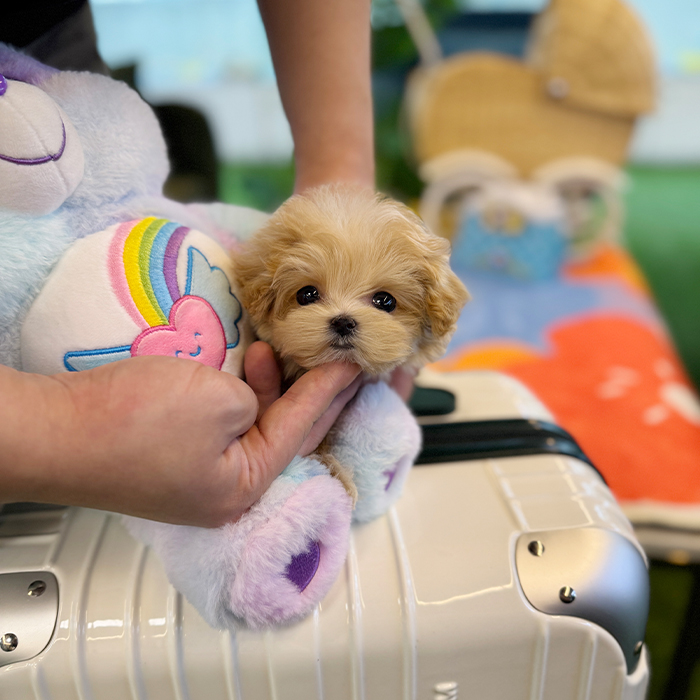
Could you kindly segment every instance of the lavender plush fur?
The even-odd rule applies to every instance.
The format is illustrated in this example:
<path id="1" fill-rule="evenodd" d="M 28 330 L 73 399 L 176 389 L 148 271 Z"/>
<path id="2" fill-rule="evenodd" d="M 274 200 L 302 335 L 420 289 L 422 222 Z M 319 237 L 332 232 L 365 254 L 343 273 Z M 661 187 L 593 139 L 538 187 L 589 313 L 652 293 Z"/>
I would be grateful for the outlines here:
<path id="1" fill-rule="evenodd" d="M 330 589 L 343 564 L 347 552 L 351 519 L 365 521 L 380 515 L 394 502 L 420 446 L 419 428 L 401 400 L 385 383 L 365 385 L 333 430 L 338 458 L 352 469 L 360 497 L 354 514 L 349 496 L 323 465 L 311 458 L 296 458 L 240 520 L 216 530 L 178 526 L 125 517 L 126 528 L 156 551 L 173 583 L 213 626 L 224 628 L 237 624 L 261 627 L 293 621 L 309 613 Z M 244 237 L 264 220 L 265 214 L 223 204 L 186 206 L 163 198 L 161 191 L 169 168 L 162 133 L 151 109 L 129 87 L 100 75 L 56 71 L 0 44 L 0 75 L 39 87 L 59 105 L 78 132 L 85 160 L 83 177 L 70 196 L 53 212 L 39 217 L 0 208 L 0 363 L 22 370 L 20 330 L 29 311 L 61 257 L 77 241 L 122 222 L 153 216 L 174 220 L 224 243 Z"/>
<path id="2" fill-rule="evenodd" d="M 367 522 L 383 514 L 399 496 L 407 476 L 420 449 L 421 435 L 414 418 L 400 397 L 383 382 L 366 385 L 353 402 L 340 416 L 333 430 L 333 453 L 340 463 L 352 466 L 354 482 L 358 490 L 358 499 L 353 515 L 354 522 Z"/>
<path id="3" fill-rule="evenodd" d="M 154 548 L 161 558 L 171 581 L 214 627 L 224 628 L 236 623 L 244 623 L 252 627 L 264 627 L 272 621 L 288 622 L 304 615 L 318 602 L 319 591 L 325 593 L 333 582 L 345 558 L 351 514 L 351 503 L 339 481 L 331 477 L 320 463 L 311 459 L 296 458 L 240 522 L 214 530 L 185 526 L 175 526 L 134 518 L 123 518 L 130 532 Z M 303 554 L 310 543 L 319 543 L 321 550 L 320 565 L 308 586 L 302 592 L 284 575 L 292 557 Z"/>

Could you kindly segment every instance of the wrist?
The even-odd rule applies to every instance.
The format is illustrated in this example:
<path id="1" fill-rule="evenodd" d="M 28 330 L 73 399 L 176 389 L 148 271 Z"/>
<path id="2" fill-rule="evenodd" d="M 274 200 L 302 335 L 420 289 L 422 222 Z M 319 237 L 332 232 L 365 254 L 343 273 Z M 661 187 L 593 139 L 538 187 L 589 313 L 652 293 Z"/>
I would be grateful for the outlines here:
<path id="1" fill-rule="evenodd" d="M 22 500 L 59 502 L 57 498 L 55 475 L 64 469 L 65 441 L 70 432 L 69 426 L 72 414 L 69 398 L 64 388 L 50 377 L 19 372 L 5 367 L 0 367 L 0 386 L 4 401 L 0 410 L 0 442 L 3 448 L 0 457 L 0 470 L 2 477 L 0 488 L 0 501 L 9 502 Z"/>
<path id="2" fill-rule="evenodd" d="M 331 168 L 313 168 L 299 171 L 295 178 L 294 193 L 299 194 L 314 187 L 325 184 L 338 183 L 354 185 L 359 185 L 374 190 L 375 186 L 374 172 L 368 173 L 364 170 L 360 170 L 349 167 L 344 167 L 338 166 Z"/>
<path id="3" fill-rule="evenodd" d="M 305 155 L 305 149 L 297 149 L 295 156 L 296 175 L 294 193 L 301 193 L 308 189 L 319 185 L 331 183 L 342 183 L 358 185 L 375 190 L 375 165 L 371 140 L 369 144 L 361 144 L 356 147 L 337 149 L 332 146 L 324 148 L 319 146 L 318 150 L 311 155 Z"/>

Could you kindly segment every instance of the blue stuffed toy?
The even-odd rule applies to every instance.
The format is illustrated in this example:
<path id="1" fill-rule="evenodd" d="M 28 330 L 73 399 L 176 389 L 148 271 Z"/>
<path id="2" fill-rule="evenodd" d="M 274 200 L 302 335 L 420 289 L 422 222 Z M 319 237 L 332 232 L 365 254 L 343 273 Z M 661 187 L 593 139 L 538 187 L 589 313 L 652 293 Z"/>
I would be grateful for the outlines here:
<path id="1" fill-rule="evenodd" d="M 173 355 L 242 376 L 242 357 L 254 336 L 232 272 L 231 250 L 266 218 L 262 213 L 228 205 L 184 205 L 168 200 L 160 194 L 169 169 L 162 133 L 152 111 L 130 87 L 101 75 L 57 71 L 0 44 L 0 363 L 23 371 L 47 374 L 85 370 L 143 354 Z M 334 445 L 352 471 L 359 497 L 355 509 L 344 487 L 315 458 L 296 458 L 239 521 L 217 529 L 170 525 L 124 516 L 126 527 L 159 554 L 172 584 L 184 594 L 210 624 L 223 629 L 239 623 L 258 628 L 291 621 L 308 614 L 328 592 L 346 559 L 351 521 L 367 521 L 383 513 L 396 500 L 419 448 L 420 430 L 402 400 L 384 383 L 366 384 L 336 423 Z"/>
<path id="2" fill-rule="evenodd" d="M 479 191 L 467 200 L 462 208 L 453 248 L 453 264 L 465 270 L 481 270 L 504 275 L 515 279 L 533 281 L 549 280 L 557 277 L 566 260 L 570 245 L 565 210 L 555 190 L 536 183 L 524 183 L 515 180 L 483 182 Z"/>

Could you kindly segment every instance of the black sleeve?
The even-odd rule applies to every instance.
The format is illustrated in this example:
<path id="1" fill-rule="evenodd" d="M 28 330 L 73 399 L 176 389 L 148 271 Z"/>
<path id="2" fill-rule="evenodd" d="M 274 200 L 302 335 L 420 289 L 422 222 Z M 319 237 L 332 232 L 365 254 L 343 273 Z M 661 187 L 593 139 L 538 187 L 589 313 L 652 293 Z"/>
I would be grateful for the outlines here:
<path id="1" fill-rule="evenodd" d="M 84 6 L 87 0 L 16 0 L 3 11 L 0 23 L 0 41 L 20 48 L 24 47 L 79 10 Z"/>

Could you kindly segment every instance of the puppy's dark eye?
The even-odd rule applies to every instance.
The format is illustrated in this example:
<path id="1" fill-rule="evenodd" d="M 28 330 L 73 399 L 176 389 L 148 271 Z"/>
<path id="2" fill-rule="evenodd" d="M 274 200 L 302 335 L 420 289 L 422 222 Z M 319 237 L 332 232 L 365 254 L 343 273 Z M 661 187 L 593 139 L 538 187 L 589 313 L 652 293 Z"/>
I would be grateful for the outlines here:
<path id="1" fill-rule="evenodd" d="M 302 306 L 308 305 L 317 302 L 320 298 L 319 291 L 313 286 L 309 285 L 302 288 L 297 292 L 296 297 L 298 304 Z"/>
<path id="2" fill-rule="evenodd" d="M 396 299 L 390 294 L 384 291 L 380 291 L 375 294 L 372 299 L 372 302 L 375 307 L 386 312 L 392 312 L 396 307 Z"/>

